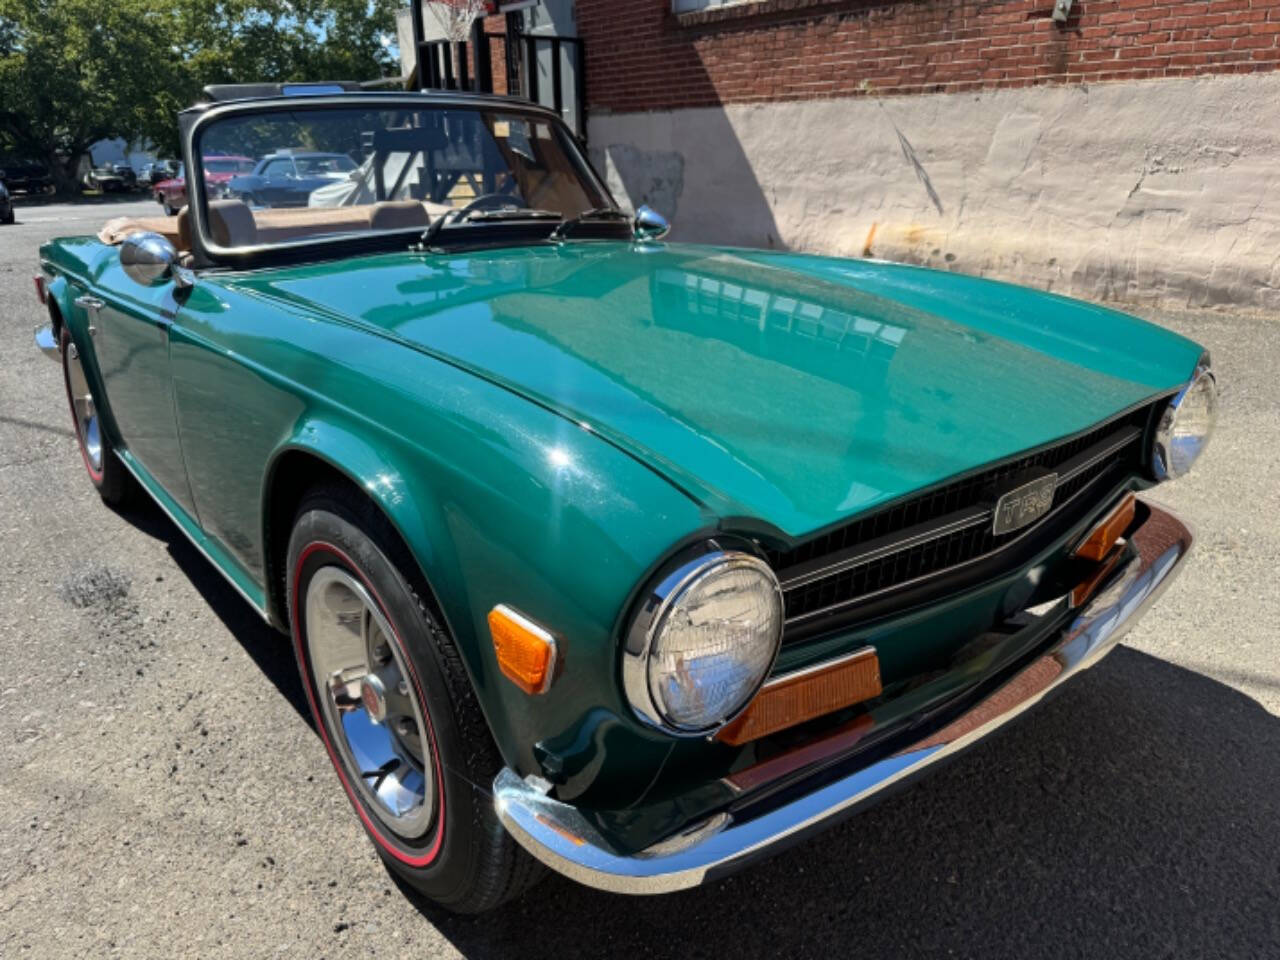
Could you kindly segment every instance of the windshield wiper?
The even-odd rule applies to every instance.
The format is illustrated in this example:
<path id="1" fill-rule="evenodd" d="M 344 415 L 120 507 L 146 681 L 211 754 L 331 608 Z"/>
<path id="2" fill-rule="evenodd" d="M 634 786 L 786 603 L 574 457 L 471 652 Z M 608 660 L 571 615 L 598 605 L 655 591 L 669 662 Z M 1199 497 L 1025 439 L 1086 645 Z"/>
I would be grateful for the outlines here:
<path id="1" fill-rule="evenodd" d="M 571 218 L 565 219 L 550 235 L 549 240 L 558 242 L 564 240 L 572 228 L 589 221 L 604 221 L 615 220 L 630 221 L 632 216 L 615 207 L 600 207 L 588 210 Z"/>
<path id="2" fill-rule="evenodd" d="M 473 211 L 464 218 L 466 222 L 504 221 L 537 220 L 560 220 L 562 215 L 558 212 L 540 209 L 522 208 L 505 208 L 503 209 Z"/>
<path id="3" fill-rule="evenodd" d="M 425 248 L 430 248 L 446 226 L 463 222 L 502 222 L 560 220 L 561 214 L 554 211 L 525 208 L 507 208 L 487 211 L 479 210 L 461 216 L 459 211 L 449 211 L 433 222 L 420 238 L 420 245 Z"/>

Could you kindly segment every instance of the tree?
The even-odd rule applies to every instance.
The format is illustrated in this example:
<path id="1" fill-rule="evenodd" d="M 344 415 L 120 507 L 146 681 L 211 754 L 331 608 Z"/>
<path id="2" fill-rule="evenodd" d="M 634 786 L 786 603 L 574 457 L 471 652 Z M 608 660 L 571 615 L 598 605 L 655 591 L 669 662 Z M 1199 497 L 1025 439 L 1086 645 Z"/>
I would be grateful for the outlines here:
<path id="1" fill-rule="evenodd" d="M 381 78 L 393 64 L 382 37 L 394 34 L 397 0 L 109 0 L 0 0 L 0 149 L 48 162 L 62 193 L 74 189 L 79 163 L 94 142 L 111 137 L 150 141 L 162 153 L 177 154 L 176 112 L 196 101 L 207 84 Z"/>
<path id="2" fill-rule="evenodd" d="M 134 137 L 141 131 L 147 115 L 160 111 L 172 113 L 175 106 L 169 92 L 174 87 L 175 66 L 169 41 L 169 23 L 149 0 L 115 0 L 106 4 L 93 0 L 0 0 L 0 137 L 8 151 L 47 162 L 62 193 L 73 187 L 80 161 L 95 141 L 116 136 Z"/>
<path id="3" fill-rule="evenodd" d="M 462 42 L 469 39 L 472 26 L 476 20 L 486 15 L 489 5 L 487 0 L 435 0 L 427 5 L 427 9 L 440 27 L 447 39 L 454 42 Z"/>

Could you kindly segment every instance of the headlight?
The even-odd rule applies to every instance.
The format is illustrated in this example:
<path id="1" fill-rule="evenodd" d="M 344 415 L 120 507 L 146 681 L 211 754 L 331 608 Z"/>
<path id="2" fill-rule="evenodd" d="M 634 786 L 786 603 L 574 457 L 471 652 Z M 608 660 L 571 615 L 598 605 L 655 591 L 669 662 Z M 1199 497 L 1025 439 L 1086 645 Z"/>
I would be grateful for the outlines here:
<path id="1" fill-rule="evenodd" d="M 711 544 L 711 551 L 676 564 L 647 593 L 629 631 L 624 652 L 623 678 L 626 694 L 634 710 L 645 721 L 681 737 L 708 734 L 734 718 L 751 701 L 772 668 L 779 649 L 783 624 L 782 592 L 769 565 L 747 553 L 720 549 Z"/>
<path id="2" fill-rule="evenodd" d="M 1216 379 L 1211 368 L 1209 355 L 1205 354 L 1198 365 L 1192 379 L 1170 402 L 1164 411 L 1157 428 L 1152 454 L 1152 470 L 1156 480 L 1175 479 L 1187 473 L 1207 445 L 1215 425 L 1217 412 L 1217 398 Z"/>

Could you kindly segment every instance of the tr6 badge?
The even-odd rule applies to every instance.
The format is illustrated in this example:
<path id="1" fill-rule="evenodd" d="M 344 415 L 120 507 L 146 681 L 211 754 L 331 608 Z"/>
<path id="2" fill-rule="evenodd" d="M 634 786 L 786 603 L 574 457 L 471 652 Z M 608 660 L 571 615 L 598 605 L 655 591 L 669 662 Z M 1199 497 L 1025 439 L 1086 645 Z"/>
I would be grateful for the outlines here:
<path id="1" fill-rule="evenodd" d="M 999 496 L 994 509 L 993 534 L 997 536 L 1015 531 L 1028 525 L 1046 514 L 1051 508 L 1058 481 L 1057 473 L 1048 473 L 1018 485 Z"/>

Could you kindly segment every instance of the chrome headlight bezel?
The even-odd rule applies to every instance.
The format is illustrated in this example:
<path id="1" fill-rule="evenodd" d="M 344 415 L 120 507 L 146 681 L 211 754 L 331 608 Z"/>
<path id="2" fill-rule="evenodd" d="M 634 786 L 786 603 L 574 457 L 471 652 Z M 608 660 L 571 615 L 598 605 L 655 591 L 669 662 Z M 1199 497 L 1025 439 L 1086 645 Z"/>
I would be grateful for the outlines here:
<path id="1" fill-rule="evenodd" d="M 653 577 L 639 599 L 624 638 L 622 653 L 622 682 L 626 698 L 636 716 L 645 724 L 673 737 L 686 738 L 707 737 L 735 719 L 752 701 L 772 672 L 781 646 L 784 614 L 782 589 L 771 567 L 757 555 L 707 540 L 679 553 Z M 696 587 L 710 576 L 721 572 L 727 567 L 749 569 L 761 575 L 770 600 L 777 604 L 778 626 L 766 667 L 753 685 L 744 688 L 740 701 L 734 709 L 697 727 L 681 726 L 665 716 L 652 691 L 650 667 L 660 643 L 662 631 L 672 610 Z"/>
<path id="2" fill-rule="evenodd" d="M 1150 454 L 1150 465 L 1151 477 L 1158 482 L 1176 479 L 1187 474 L 1203 452 L 1213 434 L 1216 423 L 1218 399 L 1216 376 L 1213 371 L 1210 355 L 1206 352 L 1200 358 L 1191 378 L 1168 403 L 1160 414 L 1153 436 Z M 1208 389 L 1211 409 L 1209 423 L 1202 440 L 1189 461 L 1180 465 L 1173 451 L 1174 432 L 1179 412 L 1184 410 L 1187 398 Z"/>

